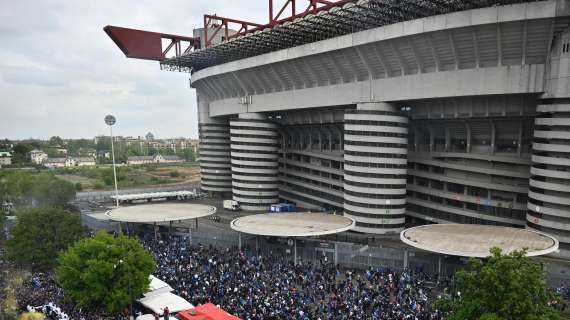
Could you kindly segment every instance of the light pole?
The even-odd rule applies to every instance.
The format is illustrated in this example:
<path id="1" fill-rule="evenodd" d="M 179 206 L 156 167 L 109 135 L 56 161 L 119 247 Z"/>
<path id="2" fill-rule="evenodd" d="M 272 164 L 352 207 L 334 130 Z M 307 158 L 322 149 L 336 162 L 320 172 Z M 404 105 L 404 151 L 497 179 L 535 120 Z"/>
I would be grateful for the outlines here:
<path id="1" fill-rule="evenodd" d="M 119 259 L 118 264 L 113 265 L 115 270 L 118 266 L 119 265 L 126 265 L 128 274 L 128 282 L 129 300 L 129 305 L 130 315 L 130 319 L 134 319 L 132 304 L 133 297 L 132 296 L 131 276 L 130 267 L 123 259 Z"/>
<path id="2" fill-rule="evenodd" d="M 113 172 L 114 176 L 115 196 L 116 204 L 117 208 L 119 206 L 118 191 L 115 160 L 114 149 L 113 135 L 112 130 L 112 126 L 116 123 L 116 119 L 115 117 L 111 115 L 107 115 L 104 119 L 106 124 L 109 126 L 110 130 L 112 154 Z"/>

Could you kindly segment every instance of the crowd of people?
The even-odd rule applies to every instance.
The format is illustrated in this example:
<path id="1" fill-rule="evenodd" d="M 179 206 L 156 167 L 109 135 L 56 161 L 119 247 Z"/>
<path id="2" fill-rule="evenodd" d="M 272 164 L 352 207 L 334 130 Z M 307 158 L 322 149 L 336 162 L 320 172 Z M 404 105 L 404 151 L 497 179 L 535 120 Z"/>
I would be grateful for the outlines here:
<path id="1" fill-rule="evenodd" d="M 342 270 L 333 264 L 323 261 L 315 263 L 301 261 L 297 265 L 280 257 L 248 254 L 235 248 L 222 250 L 210 247 L 190 246 L 179 239 L 173 238 L 167 241 L 158 241 L 151 239 L 141 240 L 146 248 L 153 254 L 157 264 L 156 276 L 170 284 L 179 295 L 195 305 L 199 305 L 210 302 L 243 319 L 330 319 L 437 320 L 442 319 L 441 313 L 430 309 L 430 289 L 426 287 L 427 274 L 407 271 L 398 272 L 385 268 L 373 268 L 363 271 Z"/>
<path id="2" fill-rule="evenodd" d="M 24 311 L 35 311 L 42 312 L 48 319 L 61 320 L 91 320 L 102 319 L 103 310 L 94 310 L 84 311 L 80 309 L 76 309 L 69 301 L 65 301 L 63 290 L 57 284 L 51 273 L 35 273 L 33 276 L 26 280 L 20 289 L 17 294 L 17 301 Z"/>
<path id="3" fill-rule="evenodd" d="M 314 262 L 299 261 L 296 265 L 282 256 L 272 255 L 266 256 L 250 251 L 189 245 L 184 239 L 174 237 L 167 240 L 141 239 L 142 244 L 154 257 L 157 267 L 154 275 L 172 286 L 177 294 L 197 306 L 210 302 L 245 320 L 278 319 L 320 319 L 427 320 L 443 320 L 443 314 L 430 306 L 435 295 L 433 284 L 428 274 L 408 270 L 398 271 L 377 267 L 357 271 L 344 269 L 325 260 Z M 57 285 L 51 273 L 36 273 L 27 280 L 17 295 L 18 304 L 30 311 L 39 311 L 47 315 L 48 319 L 67 320 L 72 319 L 83 320 L 102 319 L 103 310 L 84 311 L 77 309 L 65 299 L 63 290 Z M 562 286 L 553 289 L 566 298 L 570 297 L 570 288 Z M 435 291 L 445 292 L 443 285 Z"/>

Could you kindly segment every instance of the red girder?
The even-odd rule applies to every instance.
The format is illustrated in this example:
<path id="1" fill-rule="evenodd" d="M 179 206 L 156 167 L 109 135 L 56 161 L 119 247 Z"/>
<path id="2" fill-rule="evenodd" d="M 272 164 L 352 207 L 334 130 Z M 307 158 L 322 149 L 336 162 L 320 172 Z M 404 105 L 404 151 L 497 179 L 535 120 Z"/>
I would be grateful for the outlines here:
<path id="1" fill-rule="evenodd" d="M 205 46 L 210 47 L 215 36 L 223 29 L 224 33 L 225 41 L 233 37 L 232 35 L 229 35 L 229 25 L 230 23 L 239 25 L 238 33 L 241 35 L 242 34 L 248 33 L 250 27 L 256 28 L 256 29 L 264 27 L 264 25 L 230 18 L 222 17 L 215 15 L 204 15 L 204 30 Z M 209 35 L 209 29 L 214 29 L 213 34 Z"/>
<path id="2" fill-rule="evenodd" d="M 133 29 L 111 26 L 107 26 L 103 29 L 127 57 L 133 58 L 160 61 L 164 60 L 169 51 L 173 48 L 175 56 L 179 56 L 191 50 L 199 47 L 200 42 L 199 38 L 188 37 Z M 171 42 L 166 49 L 162 50 L 162 39 L 169 39 Z M 182 42 L 188 43 L 188 47 L 182 51 Z"/>
<path id="3" fill-rule="evenodd" d="M 278 12 L 274 13 L 274 5 L 273 0 L 269 0 L 269 20 L 268 24 L 262 24 L 212 15 L 204 15 L 204 43 L 206 48 L 212 46 L 212 40 L 220 31 L 224 32 L 223 41 L 268 28 L 272 28 L 285 22 L 299 18 L 351 2 L 356 0 L 285 0 Z M 154 32 L 111 26 L 107 26 L 103 29 L 128 58 L 135 58 L 160 61 L 164 60 L 169 51 L 174 48 L 174 55 L 177 57 L 194 49 L 200 48 L 200 38 L 188 37 Z M 168 39 L 172 42 L 163 50 L 162 44 L 162 39 Z M 297 12 L 298 5 L 302 3 L 308 3 L 303 11 Z M 229 34 L 230 24 L 238 31 L 233 34 Z M 288 8 L 290 8 L 290 16 L 282 17 Z M 183 51 L 182 42 L 189 44 Z"/>
<path id="4" fill-rule="evenodd" d="M 272 28 L 285 22 L 294 20 L 312 14 L 351 2 L 356 0 L 286 0 L 280 8 L 278 12 L 274 14 L 274 5 L 273 0 L 269 0 L 269 22 L 266 24 L 261 24 L 213 15 L 204 15 L 204 28 L 205 46 L 208 47 L 212 46 L 212 41 L 217 34 L 223 30 L 224 34 L 224 41 L 250 33 L 268 28 Z M 302 1 L 308 3 L 305 9 L 300 12 L 296 12 L 297 4 Z M 235 34 L 229 34 L 230 24 L 237 25 Z M 282 16 L 289 6 L 290 10 L 290 16 L 282 18 Z M 214 29 L 213 34 L 209 34 L 209 30 Z"/>

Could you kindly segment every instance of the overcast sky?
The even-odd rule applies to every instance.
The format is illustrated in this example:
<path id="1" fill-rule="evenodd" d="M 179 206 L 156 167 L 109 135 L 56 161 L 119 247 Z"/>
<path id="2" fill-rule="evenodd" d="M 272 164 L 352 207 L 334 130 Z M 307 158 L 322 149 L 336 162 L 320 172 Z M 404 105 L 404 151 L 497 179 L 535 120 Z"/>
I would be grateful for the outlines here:
<path id="1" fill-rule="evenodd" d="M 0 138 L 18 139 L 27 138 L 47 138 L 56 135 L 66 138 L 88 138 L 108 132 L 103 120 L 105 114 L 113 114 L 118 119 L 113 131 L 118 135 L 144 136 L 149 131 L 159 138 L 184 136 L 197 138 L 197 121 L 195 91 L 189 88 L 189 74 L 159 70 L 159 62 L 127 59 L 102 30 L 106 24 L 167 33 L 191 36 L 193 28 L 201 27 L 203 14 L 207 13 L 265 23 L 267 22 L 267 0 L 238 1 L 234 0 L 99 0 L 95 1 L 51 0 L 2 0 L 0 4 Z"/>

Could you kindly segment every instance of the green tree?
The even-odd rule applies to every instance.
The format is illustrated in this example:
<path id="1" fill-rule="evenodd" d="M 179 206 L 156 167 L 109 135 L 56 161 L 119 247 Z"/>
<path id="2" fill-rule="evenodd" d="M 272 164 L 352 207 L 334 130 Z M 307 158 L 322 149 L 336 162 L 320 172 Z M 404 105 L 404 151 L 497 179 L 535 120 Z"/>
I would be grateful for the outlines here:
<path id="1" fill-rule="evenodd" d="M 52 267 L 56 265 L 58 252 L 65 249 L 74 242 L 82 237 L 85 229 L 81 224 L 81 220 L 79 215 L 56 208 L 36 208 L 32 209 L 22 209 L 17 211 L 17 218 L 16 223 L 11 232 L 12 238 L 7 241 L 7 249 L 8 257 L 18 265 L 29 266 L 36 268 L 43 269 Z"/>
<path id="2" fill-rule="evenodd" d="M 439 306 L 447 305 L 452 311 L 447 319 L 454 320 L 474 319 L 487 320 L 560 320 L 564 318 L 550 303 L 554 301 L 560 302 L 558 297 L 547 291 L 546 282 L 546 273 L 543 269 L 543 265 L 526 256 L 526 250 L 513 252 L 504 256 L 499 248 L 492 248 L 490 257 L 483 261 L 471 259 L 469 263 L 470 269 L 456 272 L 457 287 L 461 297 L 453 301 L 438 301 Z"/>
<path id="3" fill-rule="evenodd" d="M 52 136 L 49 140 L 48 144 L 51 146 L 59 146 L 63 147 L 64 146 L 64 142 L 62 138 L 58 136 Z"/>
<path id="4" fill-rule="evenodd" d="M 185 160 L 190 162 L 194 162 L 195 160 L 195 154 L 193 149 L 191 148 L 183 149 L 183 150 L 181 154 L 178 155 Z"/>
<path id="5" fill-rule="evenodd" d="M 28 155 L 28 153 L 32 150 L 36 148 L 39 148 L 39 143 L 33 142 L 35 143 L 19 143 L 14 146 L 13 151 L 13 157 L 12 159 L 13 163 L 18 163 L 29 162 Z"/>
<path id="6" fill-rule="evenodd" d="M 110 186 L 114 185 L 114 176 L 113 169 L 111 168 L 105 168 L 101 169 L 101 178 L 105 184 L 106 185 Z M 127 180 L 128 176 L 129 168 L 119 167 L 117 169 L 116 167 L 116 172 L 118 184 L 120 185 L 120 182 Z"/>
<path id="7" fill-rule="evenodd" d="M 52 174 L 47 173 L 43 173 L 35 176 L 35 179 L 32 179 L 33 186 L 30 187 L 29 192 L 25 192 L 28 198 L 34 206 L 55 207 L 64 207 L 67 203 L 75 198 L 76 193 L 75 186 L 73 183 L 57 178 Z"/>
<path id="8" fill-rule="evenodd" d="M 75 198 L 75 186 L 70 182 L 59 179 L 53 174 L 49 172 L 38 173 L 25 171 L 0 171 L 0 201 L 14 202 L 17 207 L 23 207 L 30 206 L 41 207 L 45 206 L 50 207 L 63 207 L 70 201 Z"/>
<path id="9" fill-rule="evenodd" d="M 111 316 L 117 314 L 133 300 L 138 298 L 148 291 L 149 282 L 149 276 L 155 269 L 155 263 L 152 257 L 137 240 L 128 238 L 123 235 L 115 238 L 102 231 L 93 238 L 80 240 L 59 256 L 59 265 L 56 270 L 57 279 L 67 295 L 75 302 L 78 307 L 96 307 L 103 306 Z"/>
<path id="10" fill-rule="evenodd" d="M 95 143 L 90 139 L 76 139 L 72 140 L 68 140 L 67 145 L 68 153 L 72 155 L 81 155 L 78 153 L 80 149 L 84 149 L 89 148 L 95 149 Z"/>

